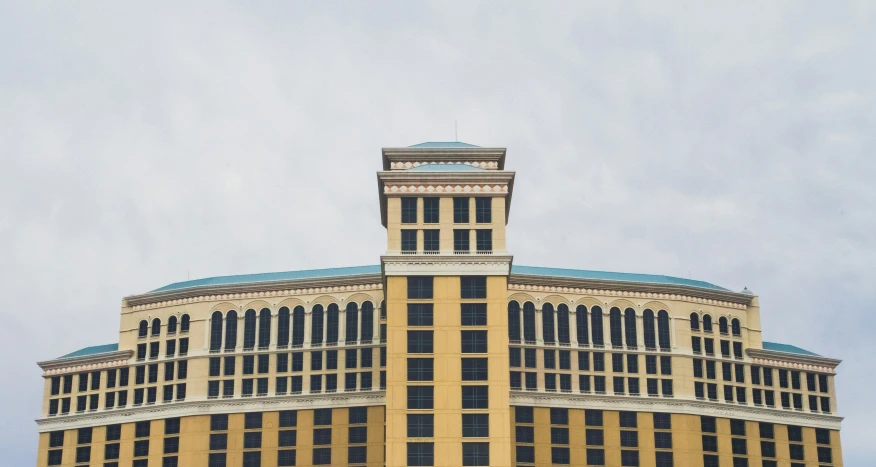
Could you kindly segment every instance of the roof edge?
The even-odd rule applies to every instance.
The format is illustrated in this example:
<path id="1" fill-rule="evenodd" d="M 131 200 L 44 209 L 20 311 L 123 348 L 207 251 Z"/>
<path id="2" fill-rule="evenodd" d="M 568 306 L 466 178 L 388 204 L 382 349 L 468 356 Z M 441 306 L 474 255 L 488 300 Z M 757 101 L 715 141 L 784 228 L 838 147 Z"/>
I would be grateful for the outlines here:
<path id="1" fill-rule="evenodd" d="M 824 366 L 829 368 L 834 369 L 840 365 L 842 360 L 816 355 L 808 355 L 763 349 L 747 348 L 746 353 L 751 357 L 808 365 Z"/>
<path id="2" fill-rule="evenodd" d="M 108 352 L 78 357 L 59 358 L 38 362 L 37 365 L 44 370 L 48 371 L 75 366 L 89 365 L 110 362 L 120 360 L 129 360 L 134 354 L 133 350 L 117 350 L 119 351 Z"/>

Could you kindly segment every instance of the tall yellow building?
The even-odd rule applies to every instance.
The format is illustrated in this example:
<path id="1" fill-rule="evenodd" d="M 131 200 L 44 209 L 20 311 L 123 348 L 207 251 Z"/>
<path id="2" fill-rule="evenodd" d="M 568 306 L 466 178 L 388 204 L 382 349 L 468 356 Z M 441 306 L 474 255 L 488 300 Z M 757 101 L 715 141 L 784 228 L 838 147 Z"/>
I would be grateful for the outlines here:
<path id="1" fill-rule="evenodd" d="M 208 278 L 177 283 L 123 299 L 118 344 L 90 347 L 39 364 L 45 373 L 37 466 L 257 467 L 330 465 L 393 466 L 784 466 L 842 466 L 834 375 L 839 362 L 790 345 L 763 342 L 758 299 L 748 291 L 734 292 L 706 282 L 663 276 L 513 265 L 505 244 L 515 173 L 505 170 L 505 150 L 458 143 L 425 143 L 406 148 L 385 148 L 378 183 L 381 220 L 387 231 L 387 247 L 379 265 Z"/>

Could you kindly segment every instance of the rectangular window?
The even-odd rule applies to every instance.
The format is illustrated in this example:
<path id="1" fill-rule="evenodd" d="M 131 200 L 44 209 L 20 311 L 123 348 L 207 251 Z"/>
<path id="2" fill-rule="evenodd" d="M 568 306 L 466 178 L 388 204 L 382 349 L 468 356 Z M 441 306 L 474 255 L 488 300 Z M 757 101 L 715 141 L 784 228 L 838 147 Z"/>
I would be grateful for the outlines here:
<path id="1" fill-rule="evenodd" d="M 555 350 L 545 349 L 543 353 L 544 357 L 543 359 L 544 363 L 544 367 L 547 369 L 556 369 L 556 353 Z"/>
<path id="2" fill-rule="evenodd" d="M 672 429 L 671 414 L 667 413 L 653 413 L 653 423 L 655 429 L 665 429 L 667 430 Z"/>
<path id="3" fill-rule="evenodd" d="M 466 326 L 487 326 L 487 307 L 486 303 L 463 303 L 461 306 L 461 325 Z"/>
<path id="4" fill-rule="evenodd" d="M 439 205 L 440 199 L 435 197 L 423 197 L 424 219 L 423 223 L 431 224 L 435 224 L 439 223 Z"/>
<path id="5" fill-rule="evenodd" d="M 278 458 L 277 465 L 280 467 L 287 467 L 296 465 L 296 450 L 278 450 Z"/>
<path id="6" fill-rule="evenodd" d="M 461 353 L 487 353 L 487 331 L 461 331 Z"/>
<path id="7" fill-rule="evenodd" d="M 462 414 L 462 437 L 470 437 L 489 438 L 489 414 Z"/>
<path id="8" fill-rule="evenodd" d="M 454 211 L 454 223 L 469 223 L 469 207 L 470 203 L 469 198 L 453 197 Z"/>
<path id="9" fill-rule="evenodd" d="M 587 409 L 585 412 L 585 426 L 603 426 L 603 412 L 600 410 L 594 410 Z"/>
<path id="10" fill-rule="evenodd" d="M 600 352 L 593 352 L 593 371 L 601 372 L 605 372 L 604 354 Z"/>
<path id="11" fill-rule="evenodd" d="M 407 414 L 407 435 L 409 438 L 432 437 L 434 436 L 434 414 Z"/>
<path id="12" fill-rule="evenodd" d="M 433 381 L 433 358 L 407 358 L 407 377 L 408 381 Z"/>
<path id="13" fill-rule="evenodd" d="M 312 457 L 313 465 L 331 465 L 332 462 L 331 457 L 331 448 L 314 448 Z"/>
<path id="14" fill-rule="evenodd" d="M 660 356 L 660 369 L 662 375 L 671 375 L 672 373 L 671 357 L 667 356 Z"/>
<path id="15" fill-rule="evenodd" d="M 658 380 L 656 379 L 649 378 L 646 380 L 647 392 L 649 396 L 659 396 L 658 389 Z"/>
<path id="16" fill-rule="evenodd" d="M 638 355 L 634 354 L 627 354 L 627 373 L 638 373 Z"/>
<path id="17" fill-rule="evenodd" d="M 332 428 L 321 428 L 319 429 L 313 429 L 313 445 L 330 445 L 332 441 Z"/>
<path id="18" fill-rule="evenodd" d="M 439 230 L 435 229 L 431 229 L 427 230 L 423 230 L 424 240 L 424 251 L 431 252 L 438 252 L 440 249 L 440 237 Z"/>
<path id="19" fill-rule="evenodd" d="M 766 386 L 773 386 L 773 376 L 772 378 L 773 373 L 771 368 L 763 368 L 763 385 Z"/>
<path id="20" fill-rule="evenodd" d="M 534 408 L 532 407 L 519 406 L 515 408 L 515 423 L 534 423 Z"/>
<path id="21" fill-rule="evenodd" d="M 244 429 L 262 429 L 262 413 L 255 412 L 257 413 L 246 413 L 244 420 Z"/>
<path id="22" fill-rule="evenodd" d="M 492 245 L 492 230 L 488 229 L 477 229 L 476 232 L 476 247 L 477 251 L 482 252 L 490 252 L 493 250 Z"/>
<path id="23" fill-rule="evenodd" d="M 487 381 L 488 377 L 488 358 L 462 358 L 461 365 L 462 381 Z"/>
<path id="24" fill-rule="evenodd" d="M 407 386 L 407 401 L 408 409 L 432 409 L 434 405 L 434 388 L 431 386 Z"/>
<path id="25" fill-rule="evenodd" d="M 278 432 L 278 445 L 281 447 L 292 447 L 296 446 L 297 440 L 297 432 L 294 430 L 282 430 Z"/>
<path id="26" fill-rule="evenodd" d="M 486 277 L 482 276 L 461 276 L 461 299 L 483 299 L 487 298 L 487 294 Z"/>
<path id="27" fill-rule="evenodd" d="M 585 434 L 585 439 L 586 445 L 591 446 L 604 446 L 604 433 L 602 429 L 586 429 Z"/>
<path id="28" fill-rule="evenodd" d="M 454 239 L 454 251 L 461 253 L 470 251 L 470 235 L 469 230 L 465 229 L 453 229 Z"/>
<path id="29" fill-rule="evenodd" d="M 708 435 L 702 435 L 702 450 L 706 452 L 718 452 L 718 444 L 716 436 Z"/>
<path id="30" fill-rule="evenodd" d="M 489 404 L 488 386 L 462 386 L 462 409 L 487 409 Z"/>
<path id="31" fill-rule="evenodd" d="M 646 374 L 658 374 L 657 361 L 657 357 L 653 355 L 646 355 Z"/>
<path id="32" fill-rule="evenodd" d="M 671 432 L 654 432 L 655 448 L 660 449 L 672 449 L 672 437 Z"/>
<path id="33" fill-rule="evenodd" d="M 291 372 L 299 372 L 303 371 L 303 356 L 304 356 L 303 352 L 292 353 Z"/>
<path id="34" fill-rule="evenodd" d="M 417 252 L 417 230 L 403 229 L 401 232 L 401 252 Z"/>
<path id="35" fill-rule="evenodd" d="M 413 224 L 417 223 L 417 198 L 413 197 L 401 197 L 401 224 Z"/>
<path id="36" fill-rule="evenodd" d="M 428 466 L 434 466 L 434 443 L 428 442 L 407 442 L 407 465 L 411 467 Z"/>
<path id="37" fill-rule="evenodd" d="M 357 363 L 358 351 L 355 349 L 347 349 L 345 352 L 345 368 L 349 369 L 350 368 L 357 368 Z"/>
<path id="38" fill-rule="evenodd" d="M 476 223 L 491 223 L 492 221 L 491 211 L 492 203 L 492 197 L 475 197 L 476 209 Z"/>
<path id="39" fill-rule="evenodd" d="M 623 395 L 625 392 L 625 381 L 623 377 L 613 377 L 613 389 L 615 394 Z"/>
<path id="40" fill-rule="evenodd" d="M 408 345 L 407 349 L 408 353 L 433 353 L 433 331 L 407 331 Z"/>
<path id="41" fill-rule="evenodd" d="M 605 376 L 593 376 L 593 387 L 595 392 L 599 394 L 604 394 L 606 390 L 605 387 Z"/>
<path id="42" fill-rule="evenodd" d="M 537 364 L 536 349 L 532 349 L 526 348 L 528 349 L 524 349 L 524 364 L 526 368 L 536 368 Z"/>
<path id="43" fill-rule="evenodd" d="M 433 299 L 433 277 L 429 276 L 407 276 L 407 299 Z"/>
<path id="44" fill-rule="evenodd" d="M 639 395 L 640 391 L 639 380 L 638 378 L 628 378 L 628 389 L 630 394 L 633 395 Z"/>
<path id="45" fill-rule="evenodd" d="M 535 458 L 534 451 L 534 446 L 522 446 L 518 445 L 515 450 L 516 452 L 516 459 L 518 463 L 534 463 Z"/>
<path id="46" fill-rule="evenodd" d="M 367 462 L 367 446 L 349 446 L 348 449 L 348 464 L 363 464 Z"/>
<path id="47" fill-rule="evenodd" d="M 462 442 L 463 454 L 463 466 L 489 466 L 489 443 L 485 442 Z"/>
<path id="48" fill-rule="evenodd" d="M 611 354 L 612 360 L 612 371 L 616 373 L 623 373 L 623 365 L 624 367 L 623 361 L 624 359 L 623 354 Z"/>
<path id="49" fill-rule="evenodd" d="M 314 425 L 319 426 L 323 426 L 332 425 L 333 413 L 332 409 L 315 409 L 314 412 Z"/>
<path id="50" fill-rule="evenodd" d="M 526 426 L 516 426 L 515 431 L 515 439 L 517 443 L 534 443 L 534 427 Z"/>

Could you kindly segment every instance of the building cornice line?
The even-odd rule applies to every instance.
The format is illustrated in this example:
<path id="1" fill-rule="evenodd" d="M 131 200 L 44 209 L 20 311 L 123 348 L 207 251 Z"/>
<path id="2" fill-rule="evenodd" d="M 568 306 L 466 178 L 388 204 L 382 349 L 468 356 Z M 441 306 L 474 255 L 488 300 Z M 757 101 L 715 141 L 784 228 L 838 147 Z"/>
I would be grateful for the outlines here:
<path id="1" fill-rule="evenodd" d="M 817 414 L 795 411 L 773 409 L 731 404 L 725 404 L 703 401 L 692 398 L 621 397 L 623 396 L 567 393 L 548 393 L 524 391 L 511 391 L 510 405 L 553 407 L 576 409 L 596 409 L 617 411 L 658 412 L 676 413 L 727 418 L 742 418 L 755 421 L 839 430 L 843 418 L 836 415 Z"/>
<path id="2" fill-rule="evenodd" d="M 118 351 L 104 353 L 80 357 L 63 358 L 38 362 L 38 366 L 43 369 L 45 375 L 52 375 L 71 372 L 90 371 L 99 369 L 116 367 L 125 365 L 134 354 L 133 350 L 122 350 Z"/>
<path id="3" fill-rule="evenodd" d="M 752 359 L 754 363 L 762 365 L 780 366 L 805 370 L 818 371 L 834 373 L 836 368 L 841 362 L 841 360 L 825 357 L 813 355 L 806 355 L 752 348 L 747 348 L 746 352 Z"/>

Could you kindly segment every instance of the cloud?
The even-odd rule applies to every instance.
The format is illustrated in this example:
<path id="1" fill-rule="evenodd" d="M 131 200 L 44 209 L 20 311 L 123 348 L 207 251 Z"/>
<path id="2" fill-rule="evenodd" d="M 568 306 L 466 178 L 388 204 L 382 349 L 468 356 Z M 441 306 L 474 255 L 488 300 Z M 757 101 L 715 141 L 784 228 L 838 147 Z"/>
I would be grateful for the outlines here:
<path id="1" fill-rule="evenodd" d="M 846 464 L 856 465 L 875 458 L 866 417 L 876 406 L 865 389 L 874 383 L 872 324 L 876 255 L 874 204 L 874 68 L 870 44 L 876 42 L 870 2 L 836 4 L 773 2 L 769 4 L 571 3 L 270 3 L 257 6 L 231 3 L 43 5 L 31 2 L 7 2 L 0 6 L 0 158 L 0 290 L 7 304 L 0 336 L 5 354 L 4 371 L 21 382 L 0 388 L 9 408 L 0 449 L 15 466 L 34 462 L 40 374 L 34 362 L 116 339 L 119 298 L 190 277 L 375 263 L 385 244 L 374 186 L 380 147 L 452 139 L 456 120 L 461 141 L 508 147 L 508 167 L 518 172 L 508 241 L 517 263 L 692 276 L 736 289 L 747 286 L 760 295 L 765 336 L 844 360 L 837 380 Z"/>

